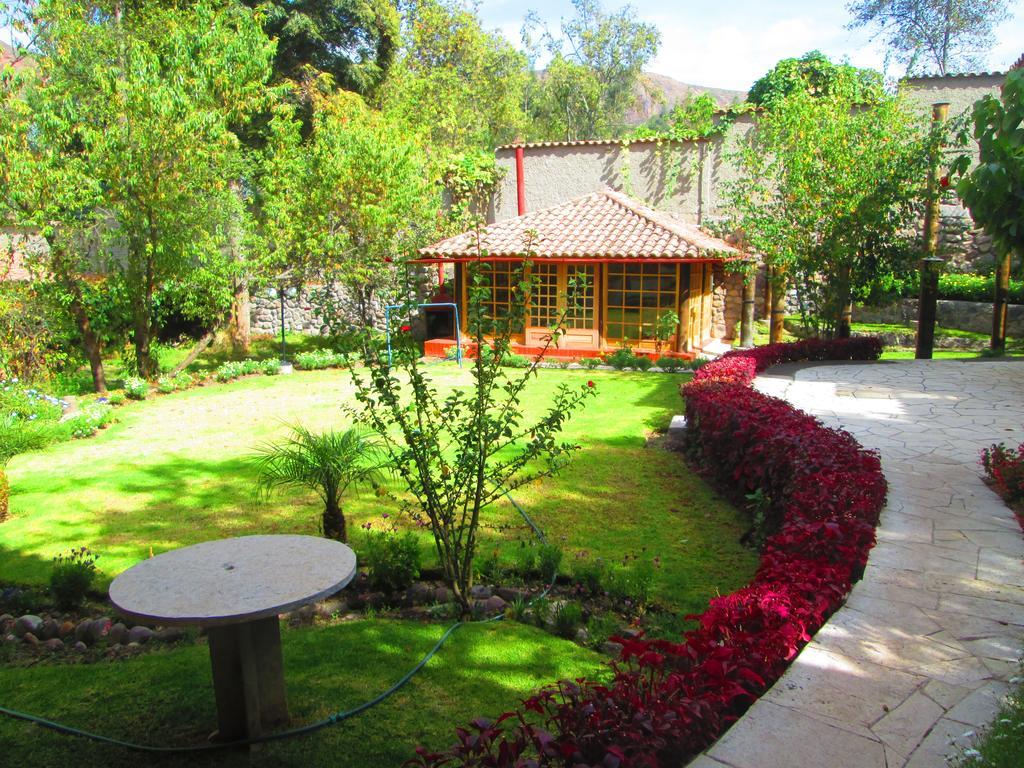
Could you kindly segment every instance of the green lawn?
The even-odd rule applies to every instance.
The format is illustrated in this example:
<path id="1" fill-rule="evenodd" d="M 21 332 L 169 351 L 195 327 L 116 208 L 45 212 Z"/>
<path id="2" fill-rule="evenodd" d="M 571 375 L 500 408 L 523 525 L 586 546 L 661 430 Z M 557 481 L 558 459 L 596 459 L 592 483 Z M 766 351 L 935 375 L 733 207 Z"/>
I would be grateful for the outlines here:
<path id="1" fill-rule="evenodd" d="M 495 717 L 543 685 L 561 679 L 604 674 L 601 656 L 536 629 L 510 621 L 461 628 L 413 681 L 384 703 L 356 717 L 315 734 L 259 747 L 250 758 L 237 752 L 218 752 L 204 756 L 171 757 L 145 755 L 56 734 L 0 716 L 0 765 L 45 768 L 61 765 L 116 767 L 121 766 L 341 766 L 371 768 L 399 766 L 421 743 L 437 750 L 454 742 L 454 727 L 482 715 Z M 0 705 L 127 740 L 158 745 L 202 745 L 215 726 L 216 719 L 206 646 L 196 645 L 153 653 L 120 663 L 0 669 Z M 309 723 L 367 700 L 393 683 L 432 646 L 444 629 L 439 625 L 376 620 L 352 622 L 320 629 L 283 630 L 283 647 L 290 708 L 294 725 Z"/>
<path id="2" fill-rule="evenodd" d="M 0 572 L 5 582 L 45 583 L 54 554 L 84 544 L 99 553 L 105 581 L 150 554 L 217 537 L 258 532 L 315 532 L 320 508 L 313 494 L 293 493 L 260 505 L 253 496 L 254 472 L 250 457 L 257 446 L 284 433 L 289 423 L 302 422 L 318 429 L 346 424 L 351 391 L 345 371 L 322 371 L 283 377 L 258 377 L 195 389 L 122 407 L 117 423 L 94 438 L 55 445 L 45 451 L 17 456 L 10 465 L 12 519 L 0 526 Z M 559 384 L 596 381 L 598 393 L 564 435 L 584 448 L 562 475 L 519 490 L 515 497 L 566 552 L 567 565 L 581 551 L 613 561 L 629 554 L 661 559 L 655 592 L 660 601 L 680 613 L 703 610 L 709 598 L 749 582 L 758 557 L 737 543 L 749 521 L 690 472 L 680 456 L 645 444 L 681 407 L 678 376 L 613 372 L 544 370 L 527 391 L 526 411 L 538 413 Z M 523 624 L 503 623 L 463 628 L 413 683 L 390 701 L 350 722 L 306 738 L 260 748 L 251 764 L 398 766 L 421 742 L 438 749 L 452 742 L 454 725 L 509 709 L 541 685 L 568 676 L 601 674 L 601 656 Z M 215 712 L 204 644 L 157 651 L 130 661 L 58 666 L 0 667 L 0 704 L 107 734 L 154 743 L 201 743 L 212 727 Z M 428 649 L 444 628 L 440 624 L 363 620 L 326 627 L 283 630 L 292 718 L 301 725 L 369 698 L 392 683 Z M 81 766 L 249 764 L 242 755 L 157 760 L 54 735 L 0 718 L 0 751 L 5 765 L 48 766 L 73 761 Z M 488 512 L 483 546 L 511 553 L 528 534 L 511 505 L 503 504 Z M 350 529 L 393 509 L 367 494 L 349 505 Z M 469 370 L 438 362 L 431 373 L 444 388 L 469 384 Z"/>
<path id="3" fill-rule="evenodd" d="M 212 385 L 121 407 L 118 422 L 91 439 L 58 444 L 40 452 L 16 456 L 9 465 L 12 519 L 0 527 L 0 573 L 13 582 L 40 583 L 48 578 L 50 558 L 63 550 L 84 545 L 100 554 L 99 565 L 106 580 L 150 554 L 213 538 L 267 532 L 316 533 L 320 505 L 313 493 L 284 493 L 260 504 L 254 495 L 255 471 L 249 459 L 258 446 L 283 435 L 289 423 L 301 422 L 318 429 L 347 424 L 343 406 L 351 402 L 351 388 L 345 371 L 321 371 L 282 377 L 255 377 L 224 385 Z M 756 556 L 736 543 L 748 522 L 690 472 L 678 455 L 644 447 L 648 431 L 665 428 L 672 414 L 680 410 L 679 377 L 655 374 L 544 370 L 527 391 L 526 410 L 538 413 L 559 384 L 596 380 L 599 395 L 570 424 L 565 436 L 585 446 L 572 465 L 559 476 L 519 490 L 515 496 L 548 534 L 566 550 L 566 561 L 581 550 L 613 560 L 629 553 L 661 558 L 657 595 L 682 611 L 698 610 L 717 592 L 727 592 L 746 582 L 756 565 Z M 489 511 L 484 545 L 512 548 L 528 535 L 514 509 L 507 502 Z M 361 546 L 358 525 L 396 508 L 370 494 L 353 498 L 347 508 L 355 548 Z M 445 387 L 469 383 L 469 371 L 447 362 L 431 367 L 436 380 Z M 498 524 L 514 524 L 511 530 L 496 531 Z M 424 533 L 423 551 L 432 552 Z"/>

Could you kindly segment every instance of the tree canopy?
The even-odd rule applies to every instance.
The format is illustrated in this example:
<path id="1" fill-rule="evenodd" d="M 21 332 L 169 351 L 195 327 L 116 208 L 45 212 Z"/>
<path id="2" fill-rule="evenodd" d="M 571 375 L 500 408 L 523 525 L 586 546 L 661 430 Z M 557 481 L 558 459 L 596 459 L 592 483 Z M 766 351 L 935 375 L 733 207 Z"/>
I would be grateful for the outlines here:
<path id="1" fill-rule="evenodd" d="M 884 83 L 881 74 L 874 70 L 858 68 L 846 63 L 835 64 L 822 52 L 816 50 L 806 53 L 802 57 L 783 59 L 752 85 L 747 97 L 749 103 L 770 109 L 795 92 L 802 91 L 814 97 L 837 97 L 856 104 L 876 103 L 884 94 Z"/>
<path id="2" fill-rule="evenodd" d="M 620 135 L 625 129 L 625 114 L 635 100 L 635 87 L 644 66 L 654 58 L 660 44 L 660 33 L 654 25 L 640 21 L 635 10 L 630 5 L 610 13 L 604 10 L 599 0 L 573 0 L 575 16 L 561 21 L 559 32 L 553 32 L 542 22 L 536 12 L 529 13 L 522 31 L 524 44 L 535 61 L 543 52 L 552 57 L 544 70 L 536 74 L 529 96 L 529 110 L 534 120 L 534 130 L 537 138 L 585 139 Z"/>
<path id="3" fill-rule="evenodd" d="M 906 66 L 906 71 L 913 74 L 936 73 L 941 75 L 983 66 L 984 55 L 993 47 L 995 27 L 1009 16 L 1007 0 L 855 0 L 846 6 L 853 17 L 847 28 L 870 28 L 886 42 L 887 53 Z"/>

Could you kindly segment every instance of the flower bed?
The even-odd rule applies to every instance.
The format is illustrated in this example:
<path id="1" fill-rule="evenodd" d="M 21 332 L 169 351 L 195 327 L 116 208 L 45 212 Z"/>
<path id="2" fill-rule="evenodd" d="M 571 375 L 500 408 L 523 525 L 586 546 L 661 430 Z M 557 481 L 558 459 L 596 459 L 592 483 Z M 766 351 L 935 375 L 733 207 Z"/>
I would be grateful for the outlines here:
<path id="1" fill-rule="evenodd" d="M 680 643 L 618 637 L 623 647 L 620 660 L 612 664 L 612 681 L 608 684 L 582 680 L 550 687 L 525 702 L 523 711 L 507 713 L 494 722 L 481 719 L 457 731 L 458 741 L 450 750 L 435 754 L 422 749 L 409 765 L 552 766 L 675 766 L 704 749 L 780 676 L 799 650 L 838 607 L 865 565 L 887 488 L 877 455 L 861 448 L 849 433 L 827 427 L 781 400 L 758 393 L 749 386 L 755 374 L 777 363 L 804 360 L 878 359 L 882 345 L 877 339 L 860 338 L 832 341 L 810 340 L 732 352 L 700 369 L 682 391 L 686 399 L 688 452 L 703 470 L 736 493 L 756 495 L 766 537 L 761 563 L 752 583 L 732 594 L 713 599 L 696 629 L 685 634 Z"/>

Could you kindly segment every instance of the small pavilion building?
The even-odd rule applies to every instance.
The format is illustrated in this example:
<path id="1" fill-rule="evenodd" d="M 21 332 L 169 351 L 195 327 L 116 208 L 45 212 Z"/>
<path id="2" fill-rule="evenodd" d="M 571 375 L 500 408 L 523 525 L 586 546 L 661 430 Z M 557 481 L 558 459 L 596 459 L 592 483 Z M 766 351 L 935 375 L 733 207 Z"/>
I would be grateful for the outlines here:
<path id="1" fill-rule="evenodd" d="M 512 277 L 524 260 L 535 282 L 523 329 L 512 341 L 519 353 L 536 353 L 544 344 L 552 323 L 564 312 L 569 279 L 583 275 L 588 288 L 575 299 L 576 310 L 566 319 L 565 332 L 548 354 L 565 357 L 589 357 L 626 345 L 637 351 L 689 357 L 713 340 L 726 335 L 727 316 L 739 313 L 723 311 L 727 296 L 724 262 L 745 257 L 729 243 L 608 188 L 560 204 L 489 225 L 480 231 L 479 251 L 476 231 L 466 232 L 419 250 L 418 264 L 454 265 L 454 293 L 463 334 L 466 330 L 466 264 L 479 260 L 482 273 L 490 277 L 491 294 L 486 311 L 493 317 L 506 312 L 513 294 Z M 427 355 L 441 355 L 456 342 L 453 338 L 428 339 L 425 350 Z M 672 314 L 680 319 L 669 339 L 657 339 L 658 330 Z"/>

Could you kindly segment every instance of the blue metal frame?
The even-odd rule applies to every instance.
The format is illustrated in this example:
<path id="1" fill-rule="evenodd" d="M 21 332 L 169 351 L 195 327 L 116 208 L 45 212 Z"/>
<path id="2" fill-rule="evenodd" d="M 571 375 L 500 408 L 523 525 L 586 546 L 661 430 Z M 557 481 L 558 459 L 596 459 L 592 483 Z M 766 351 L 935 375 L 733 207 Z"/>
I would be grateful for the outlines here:
<path id="1" fill-rule="evenodd" d="M 423 303 L 416 306 L 421 309 L 428 307 L 451 307 L 454 311 L 455 338 L 457 354 L 456 358 L 459 366 L 462 367 L 463 355 L 461 344 L 459 313 L 457 304 L 453 302 L 441 302 L 439 303 Z M 393 309 L 402 309 L 407 305 L 387 305 L 385 308 L 385 317 L 388 359 L 388 365 L 392 365 L 392 351 L 390 321 L 390 311 Z"/>

